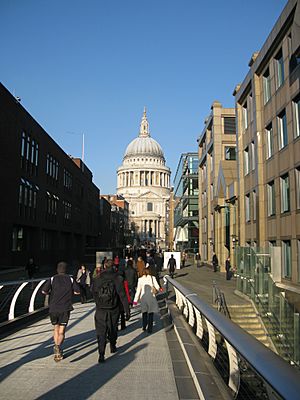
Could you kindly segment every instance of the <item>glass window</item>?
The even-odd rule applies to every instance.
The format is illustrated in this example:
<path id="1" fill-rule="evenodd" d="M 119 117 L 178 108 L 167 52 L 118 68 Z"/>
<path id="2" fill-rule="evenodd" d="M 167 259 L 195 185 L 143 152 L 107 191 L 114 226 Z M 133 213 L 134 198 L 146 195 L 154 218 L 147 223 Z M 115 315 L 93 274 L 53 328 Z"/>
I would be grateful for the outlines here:
<path id="1" fill-rule="evenodd" d="M 250 93 L 248 99 L 249 107 L 248 105 L 249 111 L 249 117 L 251 123 L 253 120 L 253 100 L 252 93 Z"/>
<path id="2" fill-rule="evenodd" d="M 268 216 L 272 216 L 275 215 L 275 185 L 274 181 L 272 181 L 267 184 L 267 214 Z"/>
<path id="3" fill-rule="evenodd" d="M 25 132 L 22 132 L 21 150 L 21 157 L 24 157 L 25 155 L 26 140 L 26 136 Z"/>
<path id="4" fill-rule="evenodd" d="M 269 100 L 271 97 L 271 85 L 270 72 L 268 67 L 263 75 L 263 88 L 264 100 L 264 104 L 266 104 Z"/>
<path id="5" fill-rule="evenodd" d="M 272 240 L 268 241 L 269 248 L 272 248 L 276 246 L 276 240 Z"/>
<path id="6" fill-rule="evenodd" d="M 279 150 L 287 146 L 288 142 L 287 126 L 286 115 L 285 110 L 279 114 L 277 118 L 278 136 Z"/>
<path id="7" fill-rule="evenodd" d="M 234 134 L 236 133 L 235 122 L 235 117 L 224 117 L 224 134 Z"/>
<path id="8" fill-rule="evenodd" d="M 296 208 L 299 209 L 300 209 L 300 167 L 299 167 L 295 169 L 295 182 L 296 200 Z"/>
<path id="9" fill-rule="evenodd" d="M 290 195 L 289 178 L 288 174 L 286 174 L 280 177 L 280 181 L 281 201 L 281 213 L 287 212 L 290 211 Z"/>
<path id="10" fill-rule="evenodd" d="M 207 231 L 207 217 L 204 217 L 203 222 L 203 232 L 206 233 Z"/>
<path id="11" fill-rule="evenodd" d="M 30 160 L 32 164 L 34 164 L 35 156 L 35 143 L 34 139 L 32 139 L 31 146 L 32 147 L 31 152 L 31 160 Z"/>
<path id="12" fill-rule="evenodd" d="M 153 211 L 153 203 L 147 203 L 147 211 Z"/>
<path id="13" fill-rule="evenodd" d="M 225 160 L 236 160 L 236 147 L 225 147 Z"/>
<path id="14" fill-rule="evenodd" d="M 284 66 L 282 50 L 280 50 L 277 54 L 274 60 L 275 62 L 275 75 L 276 89 L 277 89 L 283 84 L 284 80 Z"/>
<path id="15" fill-rule="evenodd" d="M 256 221 L 256 191 L 254 190 L 252 194 L 253 196 L 252 195 L 253 199 L 253 220 Z"/>
<path id="16" fill-rule="evenodd" d="M 266 158 L 269 159 L 274 153 L 274 144 L 273 133 L 272 124 L 270 124 L 265 128 L 266 138 Z"/>
<path id="17" fill-rule="evenodd" d="M 283 276 L 286 278 L 290 278 L 291 276 L 291 241 L 289 240 L 284 240 L 286 241 L 282 241 L 282 260 L 283 272 Z"/>
<path id="18" fill-rule="evenodd" d="M 242 109 L 242 117 L 243 129 L 246 130 L 248 126 L 248 116 L 247 101 L 243 104 Z"/>
<path id="19" fill-rule="evenodd" d="M 19 227 L 14 227 L 12 233 L 12 251 L 21 251 L 23 248 L 23 228 Z"/>
<path id="20" fill-rule="evenodd" d="M 299 137 L 300 135 L 300 97 L 292 101 L 293 113 L 293 119 L 294 133 L 294 137 Z"/>
<path id="21" fill-rule="evenodd" d="M 256 161 L 255 152 L 255 146 L 254 142 L 251 142 L 250 148 L 251 150 L 251 169 L 254 170 L 255 168 Z"/>
<path id="22" fill-rule="evenodd" d="M 28 135 L 27 139 L 27 143 L 26 154 L 26 160 L 28 160 L 29 162 L 30 156 L 30 138 Z"/>
<path id="23" fill-rule="evenodd" d="M 244 151 L 244 175 L 247 175 L 249 172 L 249 149 L 247 146 Z"/>
<path id="24" fill-rule="evenodd" d="M 250 220 L 250 196 L 248 193 L 245 197 L 245 218 L 246 222 L 249 222 Z"/>

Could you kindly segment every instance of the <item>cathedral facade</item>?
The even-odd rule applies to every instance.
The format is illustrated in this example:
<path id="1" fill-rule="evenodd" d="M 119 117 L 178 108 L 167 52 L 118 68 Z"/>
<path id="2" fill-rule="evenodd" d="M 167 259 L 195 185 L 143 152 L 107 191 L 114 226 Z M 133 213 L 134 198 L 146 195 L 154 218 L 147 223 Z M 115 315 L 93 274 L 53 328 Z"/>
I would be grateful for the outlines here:
<path id="1" fill-rule="evenodd" d="M 165 158 L 161 146 L 150 136 L 149 125 L 146 114 L 145 108 L 140 126 L 139 135 L 128 145 L 123 158 L 122 166 L 118 168 L 117 175 L 117 194 L 121 195 L 129 202 L 129 220 L 135 231 L 137 239 L 141 242 L 148 241 L 165 248 L 166 231 L 168 212 L 167 208 L 170 195 L 170 177 L 171 171 L 165 164 Z"/>

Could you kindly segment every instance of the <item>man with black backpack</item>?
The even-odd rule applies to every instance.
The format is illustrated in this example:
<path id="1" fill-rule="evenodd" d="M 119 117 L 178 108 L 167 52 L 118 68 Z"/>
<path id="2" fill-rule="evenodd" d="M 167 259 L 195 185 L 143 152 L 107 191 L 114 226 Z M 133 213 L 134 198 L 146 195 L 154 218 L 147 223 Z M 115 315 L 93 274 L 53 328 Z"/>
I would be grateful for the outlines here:
<path id="1" fill-rule="evenodd" d="M 95 323 L 98 345 L 99 357 L 98 362 L 101 363 L 105 361 L 104 353 L 105 355 L 106 339 L 108 338 L 110 345 L 111 354 L 117 351 L 116 345 L 118 328 L 118 323 L 120 312 L 120 302 L 122 303 L 125 312 L 126 320 L 129 320 L 130 316 L 129 306 L 123 283 L 121 276 L 114 271 L 113 267 L 114 265 L 112 260 L 108 260 L 106 264 L 106 269 L 94 280 L 93 289 L 93 294 L 96 304 Z"/>

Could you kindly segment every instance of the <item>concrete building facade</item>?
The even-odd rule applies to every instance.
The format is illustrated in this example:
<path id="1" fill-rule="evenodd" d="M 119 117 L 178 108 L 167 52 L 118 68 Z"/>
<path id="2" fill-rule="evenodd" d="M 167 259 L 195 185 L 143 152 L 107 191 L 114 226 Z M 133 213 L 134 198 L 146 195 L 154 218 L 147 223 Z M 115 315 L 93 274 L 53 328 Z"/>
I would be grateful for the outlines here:
<path id="1" fill-rule="evenodd" d="M 221 103 L 215 101 L 211 107 L 211 112 L 205 122 L 205 126 L 198 140 L 199 170 L 199 250 L 202 260 L 210 262 L 214 251 L 216 253 L 222 270 L 224 270 L 225 260 L 232 252 L 236 231 L 237 220 L 235 216 L 236 210 L 236 177 L 237 173 L 236 156 L 236 139 L 235 112 L 234 108 L 223 108 Z"/>

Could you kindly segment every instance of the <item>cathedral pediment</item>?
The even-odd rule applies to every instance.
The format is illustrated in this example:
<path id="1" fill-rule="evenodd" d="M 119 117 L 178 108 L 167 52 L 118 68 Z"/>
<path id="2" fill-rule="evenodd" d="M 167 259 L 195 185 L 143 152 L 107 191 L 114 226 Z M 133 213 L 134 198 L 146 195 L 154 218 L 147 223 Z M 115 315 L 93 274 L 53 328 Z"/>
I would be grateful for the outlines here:
<path id="1" fill-rule="evenodd" d="M 142 193 L 138 196 L 136 197 L 140 199 L 147 198 L 153 198 L 162 199 L 163 197 L 163 196 L 156 193 L 150 190 L 149 191 Z"/>

